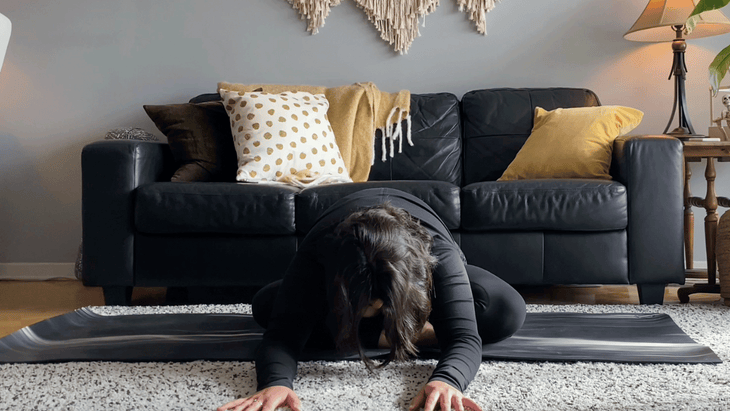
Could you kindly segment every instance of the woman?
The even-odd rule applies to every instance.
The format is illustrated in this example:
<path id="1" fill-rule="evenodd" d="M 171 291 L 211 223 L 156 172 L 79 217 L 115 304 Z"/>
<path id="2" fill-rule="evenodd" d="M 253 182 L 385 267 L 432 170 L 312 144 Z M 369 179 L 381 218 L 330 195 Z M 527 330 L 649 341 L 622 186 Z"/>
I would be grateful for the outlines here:
<path id="1" fill-rule="evenodd" d="M 411 411 L 420 408 L 431 411 L 439 404 L 442 410 L 482 409 L 462 393 L 477 373 L 482 356 L 482 344 L 506 339 L 521 327 L 525 316 L 525 302 L 512 287 L 484 269 L 469 265 L 445 224 L 429 206 L 415 196 L 393 189 L 377 188 L 363 190 L 345 197 L 326 210 L 302 242 L 283 279 L 262 289 L 253 299 L 254 319 L 267 329 L 256 356 L 258 391 L 252 395 L 224 405 L 219 410 L 270 410 L 286 406 L 296 411 L 301 411 L 300 401 L 291 387 L 297 371 L 297 358 L 304 348 L 336 348 L 341 352 L 357 353 L 371 371 L 375 363 L 364 354 L 364 348 L 390 348 L 389 356 L 378 368 L 394 360 L 404 360 L 416 354 L 419 346 L 438 344 L 440 351 L 439 361 L 428 382 L 411 402 Z"/>

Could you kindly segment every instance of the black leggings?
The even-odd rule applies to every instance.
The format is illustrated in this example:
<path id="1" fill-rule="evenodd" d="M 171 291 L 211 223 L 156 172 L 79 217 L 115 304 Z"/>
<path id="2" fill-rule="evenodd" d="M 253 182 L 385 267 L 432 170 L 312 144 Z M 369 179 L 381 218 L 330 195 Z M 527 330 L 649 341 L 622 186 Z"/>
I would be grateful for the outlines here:
<path id="1" fill-rule="evenodd" d="M 523 324 L 526 313 L 525 301 L 519 293 L 510 285 L 485 269 L 471 265 L 465 265 L 469 279 L 474 300 L 477 325 L 479 334 L 484 344 L 500 341 L 514 334 Z M 282 280 L 278 280 L 262 288 L 253 298 L 252 304 L 253 316 L 257 323 L 263 327 L 267 327 L 277 293 Z"/>

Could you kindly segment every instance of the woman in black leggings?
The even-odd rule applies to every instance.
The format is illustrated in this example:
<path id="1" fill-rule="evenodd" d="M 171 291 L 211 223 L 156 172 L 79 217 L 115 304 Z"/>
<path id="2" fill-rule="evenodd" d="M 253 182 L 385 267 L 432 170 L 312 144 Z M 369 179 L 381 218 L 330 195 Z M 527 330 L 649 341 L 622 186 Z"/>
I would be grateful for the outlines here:
<path id="1" fill-rule="evenodd" d="M 382 367 L 394 360 L 404 360 L 417 354 L 419 346 L 439 345 L 439 361 L 428 381 L 411 403 L 411 411 L 420 408 L 431 411 L 439 404 L 442 410 L 482 409 L 462 393 L 477 373 L 482 354 L 482 344 L 499 341 L 510 336 L 520 328 L 525 318 L 525 303 L 521 296 L 508 284 L 482 268 L 469 265 L 444 223 L 430 207 L 418 198 L 398 190 L 378 188 L 363 190 L 345 197 L 326 210 L 302 242 L 283 279 L 264 287 L 253 299 L 254 319 L 267 330 L 256 354 L 258 392 L 225 405 L 218 410 L 259 410 L 287 406 L 296 411 L 301 409 L 299 399 L 292 389 L 297 367 L 297 358 L 305 347 L 334 348 L 344 353 L 358 353 L 369 370 Z M 377 365 L 364 354 L 364 348 L 390 348 L 389 357 Z"/>

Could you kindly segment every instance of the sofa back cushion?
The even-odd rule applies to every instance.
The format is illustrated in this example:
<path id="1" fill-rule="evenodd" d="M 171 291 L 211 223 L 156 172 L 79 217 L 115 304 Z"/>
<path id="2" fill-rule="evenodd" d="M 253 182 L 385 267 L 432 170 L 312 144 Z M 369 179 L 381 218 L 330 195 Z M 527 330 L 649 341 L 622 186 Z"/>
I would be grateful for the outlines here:
<path id="1" fill-rule="evenodd" d="M 549 111 L 558 108 L 588 107 L 601 105 L 598 97 L 591 90 L 571 88 L 525 88 L 521 89 L 501 88 L 470 91 L 462 97 L 462 110 L 464 137 L 464 169 L 463 186 L 476 182 L 497 180 L 512 161 L 531 133 L 534 119 L 535 108 L 540 107 Z"/>
<path id="2" fill-rule="evenodd" d="M 462 152 L 461 117 L 458 97 L 450 93 L 435 93 L 431 94 L 411 94 L 411 136 L 414 146 L 408 145 L 407 140 L 403 142 L 401 154 L 396 145 L 394 157 L 386 156 L 386 161 L 382 161 L 382 133 L 378 131 L 375 137 L 375 158 L 368 180 L 373 181 L 402 180 L 432 180 L 448 182 L 457 186 L 461 185 L 463 171 L 462 162 Z M 189 103 L 202 103 L 221 100 L 220 95 L 213 93 L 207 93 L 192 98 Z M 406 136 L 406 121 L 402 121 L 403 135 Z M 386 146 L 386 153 L 390 153 L 389 142 Z"/>
<path id="3" fill-rule="evenodd" d="M 398 153 L 398 147 L 396 147 L 394 157 L 387 156 L 386 161 L 382 161 L 382 137 L 380 132 L 376 132 L 375 145 L 375 157 L 368 181 L 399 180 L 427 180 L 447 182 L 459 186 L 462 179 L 462 157 L 461 120 L 458 97 L 449 93 L 436 93 L 434 94 L 411 94 L 411 129 L 413 146 L 408 145 L 406 141 L 403 142 L 402 153 Z M 390 151 L 386 145 L 386 154 Z M 402 127 L 406 124 L 404 120 Z"/>

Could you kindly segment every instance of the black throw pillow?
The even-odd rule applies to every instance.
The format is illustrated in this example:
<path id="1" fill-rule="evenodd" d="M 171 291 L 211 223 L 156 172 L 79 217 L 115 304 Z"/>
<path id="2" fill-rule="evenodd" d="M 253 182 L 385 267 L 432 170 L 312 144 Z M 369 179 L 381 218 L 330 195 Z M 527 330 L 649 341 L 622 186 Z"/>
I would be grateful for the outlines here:
<path id="1" fill-rule="evenodd" d="M 173 182 L 218 181 L 234 182 L 237 168 L 237 159 L 230 127 L 230 120 L 221 102 L 207 102 L 164 105 L 145 105 L 144 109 L 160 131 L 167 137 L 174 158 L 181 165 L 171 178 Z"/>

